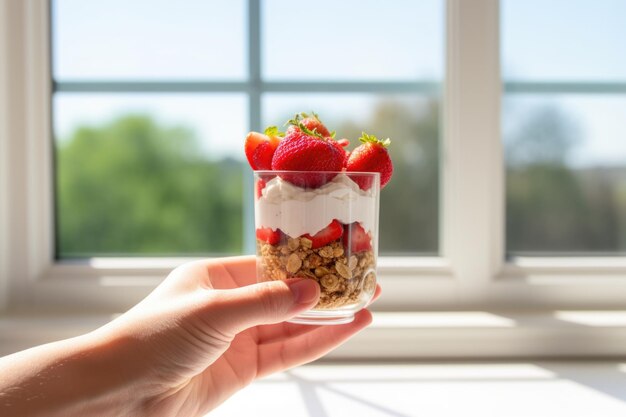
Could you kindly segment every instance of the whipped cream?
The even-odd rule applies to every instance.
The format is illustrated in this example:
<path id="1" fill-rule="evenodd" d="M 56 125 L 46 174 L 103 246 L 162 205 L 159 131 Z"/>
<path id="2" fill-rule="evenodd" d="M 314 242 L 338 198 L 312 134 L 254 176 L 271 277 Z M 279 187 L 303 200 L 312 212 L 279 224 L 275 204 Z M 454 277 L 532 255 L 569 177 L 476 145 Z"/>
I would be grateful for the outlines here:
<path id="1" fill-rule="evenodd" d="M 262 191 L 262 195 L 255 203 L 255 219 L 257 227 L 270 228 L 274 230 L 279 229 L 291 237 L 295 238 L 307 233 L 313 235 L 325 228 L 335 219 L 344 224 L 352 223 L 358 221 L 366 231 L 373 232 L 376 223 L 378 206 L 376 197 L 371 190 L 363 191 L 347 174 L 338 174 L 333 180 L 316 189 L 303 189 L 277 177 L 268 182 Z"/>

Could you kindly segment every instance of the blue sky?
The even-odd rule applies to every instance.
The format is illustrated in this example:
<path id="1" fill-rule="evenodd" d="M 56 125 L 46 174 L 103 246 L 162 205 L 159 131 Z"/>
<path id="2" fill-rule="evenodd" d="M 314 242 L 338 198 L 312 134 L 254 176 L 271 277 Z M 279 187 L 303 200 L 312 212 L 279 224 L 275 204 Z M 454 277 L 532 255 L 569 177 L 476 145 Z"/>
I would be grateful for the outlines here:
<path id="1" fill-rule="evenodd" d="M 104 2 L 87 2 L 80 0 L 54 0 L 53 8 L 54 75 L 59 80 L 243 80 L 247 73 L 247 2 L 242 0 L 227 1 L 108 0 Z M 444 66 L 444 1 L 321 0 L 298 7 L 296 2 L 285 0 L 262 1 L 262 74 L 268 80 L 322 79 L 327 80 L 442 80 Z M 501 7 L 502 23 L 502 66 L 505 79 L 521 81 L 626 81 L 626 1 L 614 0 L 504 0 Z M 55 127 L 62 138 L 78 123 L 102 123 L 124 112 L 139 111 L 154 114 L 165 123 L 179 123 L 193 126 L 206 141 L 207 150 L 217 156 L 230 155 L 241 159 L 241 141 L 247 129 L 247 100 L 243 95 L 213 96 L 198 94 L 189 95 L 61 94 L 55 98 Z M 512 124 L 506 118 L 520 118 L 533 107 L 551 105 L 560 107 L 580 125 L 582 140 L 571 161 L 572 165 L 623 164 L 626 160 L 626 146 L 622 145 L 626 123 L 626 96 L 581 95 L 569 96 L 516 95 L 506 99 L 504 126 Z M 299 110 L 302 102 L 312 103 L 320 113 L 341 111 L 347 117 L 364 117 L 374 104 L 375 98 L 351 95 L 342 99 L 326 95 L 308 100 L 267 97 L 266 123 L 276 123 L 273 117 L 292 105 L 292 111 Z M 337 104 L 324 106 L 330 100 Z"/>
<path id="2" fill-rule="evenodd" d="M 570 81 L 626 81 L 626 0 L 503 0 L 501 8 L 502 26 L 502 65 L 505 78 L 532 81 L 547 80 Z"/>

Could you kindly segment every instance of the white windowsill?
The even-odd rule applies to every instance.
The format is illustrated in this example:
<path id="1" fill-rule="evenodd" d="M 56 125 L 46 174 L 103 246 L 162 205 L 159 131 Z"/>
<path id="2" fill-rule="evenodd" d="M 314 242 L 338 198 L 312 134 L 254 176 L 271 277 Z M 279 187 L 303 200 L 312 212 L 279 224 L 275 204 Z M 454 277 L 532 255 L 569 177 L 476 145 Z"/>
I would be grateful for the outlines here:
<path id="1" fill-rule="evenodd" d="M 374 312 L 374 323 L 366 330 L 327 356 L 325 360 L 341 360 L 352 359 L 375 360 L 472 359 L 540 358 L 626 357 L 626 311 L 579 311 L 495 312 L 474 311 L 470 312 Z M 60 314 L 10 314 L 0 317 L 0 355 L 6 354 L 40 344 L 85 333 L 102 325 L 114 317 L 110 314 L 94 315 Z"/>

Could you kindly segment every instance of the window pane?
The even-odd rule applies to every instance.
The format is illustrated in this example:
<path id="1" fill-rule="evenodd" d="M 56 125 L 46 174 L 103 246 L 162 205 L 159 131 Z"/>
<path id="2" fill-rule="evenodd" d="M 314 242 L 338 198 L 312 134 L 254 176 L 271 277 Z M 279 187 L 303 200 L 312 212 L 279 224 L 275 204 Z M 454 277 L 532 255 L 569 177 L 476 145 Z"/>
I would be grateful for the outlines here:
<path id="1" fill-rule="evenodd" d="M 196 95 L 56 94 L 54 100 L 54 122 L 56 153 L 57 256 L 61 258 L 112 255 L 234 254 L 242 252 L 243 180 L 244 165 L 241 147 L 247 128 L 247 100 L 244 95 Z"/>
<path id="2" fill-rule="evenodd" d="M 160 0 L 117 0 L 95 1 L 71 0 L 52 0 L 53 68 L 54 76 L 57 80 L 112 79 L 204 79 L 208 78 L 227 79 L 242 79 L 246 77 L 246 18 L 245 1 L 191 0 L 174 1 Z"/>
<path id="3" fill-rule="evenodd" d="M 538 253 L 561 254 L 592 253 L 605 254 L 626 253 L 626 147 L 624 143 L 624 121 L 626 117 L 626 97 L 598 95 L 510 95 L 505 99 L 504 116 L 504 132 L 507 168 L 507 247 L 509 254 Z"/>
<path id="4" fill-rule="evenodd" d="M 537 0 L 503 0 L 501 4 L 502 16 L 502 63 L 504 78 L 508 80 L 557 81 L 588 80 L 626 80 L 626 2 L 619 0 L 553 0 L 549 1 Z"/>
<path id="5" fill-rule="evenodd" d="M 389 80 L 442 79 L 444 29 L 444 0 L 413 1 L 409 0 L 399 0 L 384 4 L 375 0 L 321 0 L 314 3 L 284 0 L 267 0 L 262 3 L 262 69 L 265 78 L 275 80 L 313 79 L 318 80 Z"/>
<path id="6" fill-rule="evenodd" d="M 380 212 L 380 238 L 379 245 L 381 254 L 437 254 L 439 249 L 438 229 L 439 187 L 439 103 L 436 98 L 410 95 L 392 96 L 357 94 L 269 94 L 263 97 L 263 121 L 265 125 L 277 124 L 292 117 L 294 110 L 314 110 L 331 130 L 337 130 L 337 138 L 345 137 L 351 140 L 350 150 L 356 147 L 362 131 L 393 139 L 390 150 L 394 166 L 393 178 L 381 193 Z"/>

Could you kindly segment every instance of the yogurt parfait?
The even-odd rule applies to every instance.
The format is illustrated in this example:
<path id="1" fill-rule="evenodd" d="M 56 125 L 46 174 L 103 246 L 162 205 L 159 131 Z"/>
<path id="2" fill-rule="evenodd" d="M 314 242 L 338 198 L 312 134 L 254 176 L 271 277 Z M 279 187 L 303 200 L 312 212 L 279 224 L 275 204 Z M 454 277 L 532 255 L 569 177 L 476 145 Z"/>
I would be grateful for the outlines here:
<path id="1" fill-rule="evenodd" d="M 268 128 L 264 134 L 251 132 L 246 141 L 246 154 L 254 171 L 255 193 L 255 220 L 257 251 L 257 275 L 259 281 L 305 278 L 315 280 L 320 286 L 320 298 L 317 306 L 290 321 L 311 324 L 336 324 L 350 322 L 356 312 L 365 306 L 373 296 L 376 288 L 376 270 L 379 205 L 379 192 L 391 175 L 392 166 L 386 148 L 389 143 L 365 134 L 359 139 L 364 143 L 351 152 L 345 150 L 348 140 L 337 141 L 315 115 L 298 114 L 291 122 L 284 137 L 276 128 Z"/>

